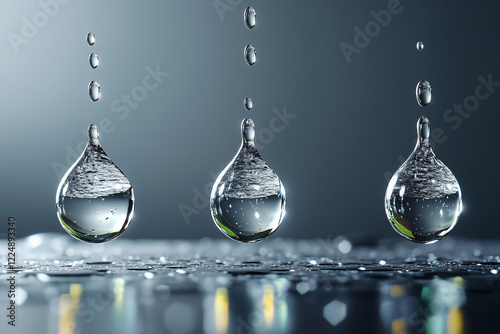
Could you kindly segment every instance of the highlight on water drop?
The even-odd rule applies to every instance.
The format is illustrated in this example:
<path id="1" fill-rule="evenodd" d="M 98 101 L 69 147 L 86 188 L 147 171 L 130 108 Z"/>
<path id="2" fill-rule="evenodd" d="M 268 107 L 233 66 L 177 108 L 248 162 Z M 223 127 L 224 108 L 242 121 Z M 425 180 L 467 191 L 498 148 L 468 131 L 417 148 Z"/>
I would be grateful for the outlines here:
<path id="1" fill-rule="evenodd" d="M 418 51 L 422 51 L 424 49 L 424 45 L 423 42 L 419 41 L 418 43 L 417 41 L 416 47 Z"/>
<path id="2" fill-rule="evenodd" d="M 385 209 L 388 220 L 396 232 L 403 237 L 414 242 L 428 244 L 438 241 L 453 229 L 459 219 L 462 209 L 462 196 L 459 184 L 453 173 L 435 154 L 429 142 L 430 130 L 430 121 L 422 116 L 417 123 L 417 133 L 418 137 L 416 146 L 413 152 L 395 173 L 389 182 L 385 196 Z"/>
<path id="3" fill-rule="evenodd" d="M 424 107 L 430 104 L 432 96 L 432 90 L 431 86 L 429 82 L 424 80 L 422 80 L 417 83 L 416 90 L 416 97 L 418 104 L 422 107 Z"/>
<path id="4" fill-rule="evenodd" d="M 251 110 L 253 107 L 253 102 L 251 98 L 248 97 L 244 99 L 244 106 L 246 110 Z"/>
<path id="5" fill-rule="evenodd" d="M 89 32 L 86 37 L 86 38 L 88 45 L 93 46 L 95 42 L 95 37 L 93 33 L 91 32 Z"/>
<path id="6" fill-rule="evenodd" d="M 97 54 L 93 53 L 92 52 L 89 56 L 89 63 L 92 69 L 94 69 L 98 67 L 99 63 L 99 58 Z"/>
<path id="7" fill-rule="evenodd" d="M 88 131 L 89 141 L 82 154 L 79 158 L 68 170 L 60 181 L 56 195 L 56 206 L 57 216 L 62 226 L 72 237 L 85 242 L 96 243 L 109 241 L 116 238 L 123 233 L 133 218 L 135 198 L 133 190 L 129 181 L 120 169 L 114 164 L 101 147 L 99 140 L 99 133 L 97 125 L 91 124 Z"/>
<path id="8" fill-rule="evenodd" d="M 256 51 L 253 45 L 247 45 L 244 50 L 244 57 L 247 64 L 251 66 L 256 63 L 257 58 Z"/>
<path id="9" fill-rule="evenodd" d="M 256 13 L 253 7 L 247 7 L 244 12 L 244 20 L 245 24 L 248 29 L 251 29 L 255 26 L 256 22 Z"/>
<path id="10" fill-rule="evenodd" d="M 95 102 L 96 101 L 100 99 L 100 93 L 101 95 L 100 88 L 100 84 L 95 81 L 91 81 L 88 88 L 89 94 L 90 99 Z"/>
<path id="11" fill-rule="evenodd" d="M 210 209 L 213 220 L 220 231 L 228 237 L 234 240 L 246 243 L 258 242 L 272 235 L 280 225 L 285 214 L 286 202 L 285 189 L 279 177 L 261 157 L 255 146 L 255 125 L 251 119 L 245 118 L 241 124 L 242 142 L 239 150 L 233 159 L 219 175 L 213 186 L 210 201 Z"/>

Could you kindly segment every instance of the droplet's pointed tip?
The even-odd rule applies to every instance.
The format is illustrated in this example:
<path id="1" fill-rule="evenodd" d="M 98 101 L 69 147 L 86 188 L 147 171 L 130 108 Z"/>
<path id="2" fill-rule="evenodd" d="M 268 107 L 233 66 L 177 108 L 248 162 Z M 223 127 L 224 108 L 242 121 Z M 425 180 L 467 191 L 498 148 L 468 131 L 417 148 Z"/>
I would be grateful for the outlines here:
<path id="1" fill-rule="evenodd" d="M 88 129 L 89 137 L 90 140 L 98 140 L 99 138 L 99 130 L 96 124 L 90 124 Z"/>
<path id="2" fill-rule="evenodd" d="M 419 124 L 430 123 L 430 121 L 425 116 L 421 116 L 418 121 Z"/>
<path id="3" fill-rule="evenodd" d="M 424 140 L 425 140 L 429 139 L 430 135 L 430 122 L 425 116 L 421 116 L 423 117 L 420 117 L 417 123 L 417 131 L 419 139 Z"/>
<path id="4" fill-rule="evenodd" d="M 255 133 L 255 125 L 252 119 L 250 118 L 245 118 L 242 122 L 241 128 L 243 140 L 246 141 L 254 141 Z"/>

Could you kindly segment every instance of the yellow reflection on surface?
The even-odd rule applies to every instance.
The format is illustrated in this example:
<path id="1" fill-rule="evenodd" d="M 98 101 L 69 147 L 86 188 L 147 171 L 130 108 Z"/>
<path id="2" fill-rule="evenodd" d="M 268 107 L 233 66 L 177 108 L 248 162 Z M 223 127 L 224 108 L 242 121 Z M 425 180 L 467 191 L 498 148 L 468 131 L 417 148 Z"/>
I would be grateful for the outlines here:
<path id="1" fill-rule="evenodd" d="M 265 285 L 264 287 L 263 302 L 263 310 L 264 320 L 267 326 L 270 327 L 270 326 L 273 322 L 274 316 L 274 289 L 272 285 Z"/>
<path id="2" fill-rule="evenodd" d="M 218 333 L 227 333 L 228 326 L 229 320 L 229 307 L 228 290 L 223 287 L 216 288 L 214 305 L 215 317 L 215 326 Z"/>
<path id="3" fill-rule="evenodd" d="M 406 294 L 405 288 L 404 285 L 392 285 L 390 289 L 390 296 L 393 297 L 393 298 L 402 296 Z"/>
<path id="4" fill-rule="evenodd" d="M 120 278 L 116 278 L 114 282 L 114 297 L 115 295 L 114 305 L 115 309 L 121 309 L 123 302 L 124 283 L 124 279 Z"/>
<path id="5" fill-rule="evenodd" d="M 72 334 L 75 326 L 75 317 L 78 307 L 82 290 L 81 284 L 70 284 L 69 294 L 61 294 L 59 302 L 59 334 Z"/>
<path id="6" fill-rule="evenodd" d="M 463 314 L 461 309 L 459 308 L 451 308 L 448 313 L 447 320 L 447 333 L 452 334 L 462 334 L 463 332 Z"/>
<path id="7" fill-rule="evenodd" d="M 392 325 L 392 334 L 405 334 L 406 332 L 406 323 L 404 319 L 402 318 L 397 318 L 393 320 Z"/>

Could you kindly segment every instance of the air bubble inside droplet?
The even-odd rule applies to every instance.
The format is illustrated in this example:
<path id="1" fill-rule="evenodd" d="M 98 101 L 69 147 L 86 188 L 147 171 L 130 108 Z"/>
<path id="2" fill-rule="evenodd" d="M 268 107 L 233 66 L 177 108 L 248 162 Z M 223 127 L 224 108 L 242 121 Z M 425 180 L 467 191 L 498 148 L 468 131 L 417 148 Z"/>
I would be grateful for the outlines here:
<path id="1" fill-rule="evenodd" d="M 252 29 L 255 26 L 256 22 L 256 13 L 253 7 L 247 7 L 244 12 L 244 20 L 245 24 L 248 29 Z"/>
<path id="2" fill-rule="evenodd" d="M 86 37 L 88 45 L 90 45 L 90 46 L 94 45 L 95 41 L 95 37 L 93 33 L 91 32 L 89 32 Z"/>
<path id="3" fill-rule="evenodd" d="M 419 81 L 416 87 L 416 98 L 419 105 L 423 107 L 427 106 L 431 101 L 432 95 L 432 89 L 430 84 L 428 81 L 422 80 L 423 81 Z"/>
<path id="4" fill-rule="evenodd" d="M 264 239 L 276 231 L 280 225 L 285 214 L 286 200 L 285 190 L 278 176 L 260 156 L 255 146 L 254 140 L 255 134 L 255 127 L 252 119 L 245 119 L 242 123 L 242 144 L 236 156 L 220 174 L 214 184 L 211 196 L 210 205 L 212 217 L 219 230 L 230 238 L 243 242 L 256 242 Z"/>
<path id="5" fill-rule="evenodd" d="M 253 45 L 247 45 L 244 50 L 244 57 L 247 64 L 251 66 L 256 63 L 257 58 L 256 51 Z"/>
<path id="6" fill-rule="evenodd" d="M 248 97 L 244 99 L 244 106 L 246 110 L 251 110 L 253 107 L 253 102 L 251 98 Z"/>
<path id="7" fill-rule="evenodd" d="M 90 99 L 95 102 L 96 101 L 100 99 L 100 84 L 95 81 L 91 81 L 88 88 L 89 94 Z"/>
<path id="8" fill-rule="evenodd" d="M 424 49 L 424 45 L 423 42 L 419 41 L 418 43 L 417 41 L 416 47 L 418 51 L 422 51 Z"/>
<path id="9" fill-rule="evenodd" d="M 99 58 L 97 54 L 93 53 L 92 52 L 89 56 L 89 63 L 92 69 L 94 69 L 98 67 L 99 63 Z"/>

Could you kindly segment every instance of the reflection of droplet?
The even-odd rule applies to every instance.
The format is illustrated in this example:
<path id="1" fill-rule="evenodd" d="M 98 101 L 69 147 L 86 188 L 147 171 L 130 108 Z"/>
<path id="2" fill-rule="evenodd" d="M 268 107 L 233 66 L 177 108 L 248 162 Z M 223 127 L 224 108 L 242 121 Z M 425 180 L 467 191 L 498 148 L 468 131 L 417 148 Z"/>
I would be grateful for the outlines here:
<path id="1" fill-rule="evenodd" d="M 93 53 L 92 52 L 89 56 L 89 62 L 92 69 L 94 69 L 98 67 L 99 63 L 99 59 L 97 54 Z"/>
<path id="2" fill-rule="evenodd" d="M 432 95 L 432 91 L 430 83 L 428 81 L 422 80 L 423 81 L 419 81 L 416 87 L 416 98 L 419 105 L 423 107 L 427 106 L 431 101 Z"/>
<path id="3" fill-rule="evenodd" d="M 429 143 L 430 129 L 430 124 L 427 118 L 421 117 L 417 124 L 418 140 L 415 148 L 411 155 L 395 173 L 388 185 L 385 197 L 385 210 L 390 223 L 399 234 L 409 240 L 421 243 L 432 243 L 444 237 L 456 224 L 462 209 L 462 200 L 460 187 L 455 177 L 448 167 L 436 157 Z"/>
<path id="4" fill-rule="evenodd" d="M 89 141 L 82 155 L 69 169 L 63 177 L 59 185 L 56 196 L 56 207 L 59 220 L 65 230 L 72 236 L 80 240 L 88 242 L 102 242 L 111 240 L 123 233 L 128 226 L 132 218 L 134 210 L 134 194 L 131 184 L 125 176 L 106 154 L 99 143 L 99 135 L 97 126 L 92 124 L 89 128 Z M 120 207 L 111 218 L 107 217 L 107 212 L 116 207 Z"/>
<path id="5" fill-rule="evenodd" d="M 256 21 L 256 14 L 255 10 L 251 7 L 247 7 L 244 12 L 244 18 L 245 24 L 248 29 L 252 29 L 255 25 Z"/>
<path id="6" fill-rule="evenodd" d="M 212 189 L 210 205 L 212 217 L 219 230 L 230 238 L 243 242 L 256 242 L 262 240 L 272 234 L 279 227 L 285 214 L 286 200 L 285 190 L 278 176 L 260 156 L 255 146 L 255 127 L 253 121 L 248 118 L 242 121 L 242 144 L 237 154 L 220 174 L 214 184 Z"/>
<path id="7" fill-rule="evenodd" d="M 95 81 L 91 81 L 89 84 L 88 91 L 89 89 L 89 96 L 91 100 L 95 102 L 95 101 L 99 100 L 100 96 L 100 84 Z"/>
<path id="8" fill-rule="evenodd" d="M 86 40 L 87 38 L 87 42 L 90 46 L 94 45 L 95 41 L 95 37 L 93 33 L 91 32 L 90 31 L 87 35 Z"/>
<path id="9" fill-rule="evenodd" d="M 247 98 L 244 99 L 244 106 L 246 110 L 251 110 L 253 108 L 253 104 L 252 99 L 247 97 Z"/>
<path id="10" fill-rule="evenodd" d="M 424 49 L 424 45 L 423 42 L 419 41 L 418 43 L 417 41 L 416 47 L 418 51 L 422 51 Z"/>
<path id="11" fill-rule="evenodd" d="M 247 45 L 244 50 L 244 54 L 245 60 L 247 63 L 247 64 L 251 66 L 252 65 L 256 62 L 257 57 L 256 55 L 256 51 L 253 45 Z"/>

